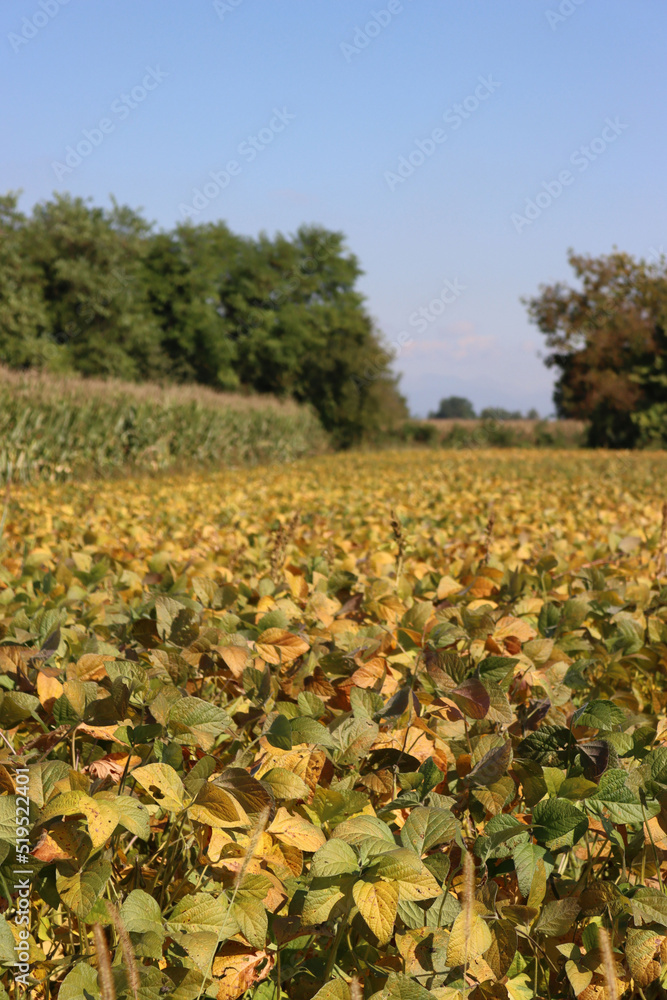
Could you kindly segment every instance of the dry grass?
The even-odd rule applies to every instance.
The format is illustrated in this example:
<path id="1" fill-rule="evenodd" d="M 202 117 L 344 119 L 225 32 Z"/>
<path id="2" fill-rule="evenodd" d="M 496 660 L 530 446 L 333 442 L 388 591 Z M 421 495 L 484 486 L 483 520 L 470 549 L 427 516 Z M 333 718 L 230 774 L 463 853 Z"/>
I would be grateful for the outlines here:
<path id="1" fill-rule="evenodd" d="M 506 420 L 498 421 L 502 426 L 516 432 L 531 436 L 538 425 L 544 426 L 546 430 L 552 433 L 559 431 L 568 436 L 573 436 L 583 433 L 586 428 L 586 422 L 572 419 L 550 420 L 536 420 L 522 419 L 520 420 Z M 423 422 L 433 425 L 445 435 L 451 432 L 454 427 L 458 426 L 471 431 L 480 426 L 482 422 L 480 419 L 463 419 L 451 418 L 439 419 L 433 418 Z"/>
<path id="2" fill-rule="evenodd" d="M 269 395 L 233 393 L 224 393 L 199 385 L 176 385 L 153 383 L 130 383 L 115 379 L 84 378 L 78 375 L 55 375 L 35 370 L 25 371 L 15 371 L 0 365 L 0 389 L 10 389 L 13 394 L 21 395 L 33 402 L 94 399 L 101 402 L 115 402 L 122 399 L 168 407 L 195 404 L 207 409 L 229 409 L 240 410 L 273 408 L 283 414 L 296 414 L 299 410 L 298 405 L 291 400 L 281 400 Z"/>

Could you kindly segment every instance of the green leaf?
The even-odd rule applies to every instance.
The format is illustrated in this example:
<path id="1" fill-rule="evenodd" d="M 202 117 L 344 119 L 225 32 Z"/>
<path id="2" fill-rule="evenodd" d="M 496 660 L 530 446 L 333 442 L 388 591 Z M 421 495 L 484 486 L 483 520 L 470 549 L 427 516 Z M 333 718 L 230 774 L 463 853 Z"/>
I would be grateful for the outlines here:
<path id="1" fill-rule="evenodd" d="M 641 886 L 630 900 L 630 908 L 637 924 L 655 922 L 667 928 L 667 895 L 657 889 Z"/>
<path id="2" fill-rule="evenodd" d="M 56 876 L 56 887 L 61 900 L 79 917 L 84 920 L 97 900 L 102 894 L 112 872 L 111 864 L 98 856 L 83 869 L 78 871 L 72 864 L 62 863 Z"/>
<path id="3" fill-rule="evenodd" d="M 560 624 L 563 631 L 573 631 L 581 627 L 590 613 L 590 601 L 585 597 L 569 598 L 562 607 Z"/>
<path id="4" fill-rule="evenodd" d="M 119 794 L 108 792 L 99 796 L 105 803 L 113 808 L 117 816 L 118 824 L 134 835 L 145 841 L 150 840 L 150 813 L 144 804 L 128 794 Z"/>
<path id="5" fill-rule="evenodd" d="M 16 960 L 15 944 L 15 940 L 9 924 L 4 916 L 0 915 L 0 964 L 7 965 L 13 965 Z"/>
<path id="6" fill-rule="evenodd" d="M 512 765 L 512 770 L 521 783 L 526 804 L 531 808 L 548 793 L 542 766 L 534 760 L 524 760 L 520 762 L 515 759 Z"/>
<path id="7" fill-rule="evenodd" d="M 339 749 L 336 758 L 338 766 L 357 765 L 367 754 L 378 736 L 379 728 L 377 724 L 369 719 L 353 719 L 345 720 L 336 730 L 333 735 Z"/>
<path id="8" fill-rule="evenodd" d="M 369 838 L 377 838 L 395 847 L 396 845 L 393 835 L 387 824 L 375 817 L 364 815 L 360 815 L 344 821 L 337 825 L 333 833 L 334 838 L 345 840 L 349 845 L 358 846 Z"/>
<path id="9" fill-rule="evenodd" d="M 594 782 L 590 781 L 580 775 L 579 777 L 566 778 L 560 785 L 558 791 L 558 797 L 565 798 L 574 801 L 579 801 L 589 797 L 597 792 L 598 787 Z"/>
<path id="10" fill-rule="evenodd" d="M 343 979 L 334 979 L 324 985 L 314 996 L 311 1000 L 351 1000 L 350 989 Z"/>
<path id="11" fill-rule="evenodd" d="M 229 730 L 231 721 L 226 712 L 220 708 L 210 703 L 194 697 L 187 697 L 176 701 L 171 707 L 168 718 L 168 724 L 170 731 L 182 739 L 186 734 L 193 739 L 186 741 L 196 745 L 207 751 L 211 749 L 218 737 Z"/>
<path id="12" fill-rule="evenodd" d="M 354 873 L 358 871 L 358 864 L 357 857 L 353 849 L 343 840 L 332 838 L 316 851 L 312 860 L 310 872 L 312 877 L 333 877 L 338 875 Z"/>
<path id="13" fill-rule="evenodd" d="M 31 717 L 40 707 L 39 697 L 18 691 L 11 691 L 3 694 L 0 700 L 0 726 L 4 729 L 12 729 L 21 722 Z"/>
<path id="14" fill-rule="evenodd" d="M 300 716 L 293 719 L 291 723 L 292 745 L 305 744 L 316 744 L 329 749 L 334 749 L 337 745 L 328 729 L 311 717 L 304 716 Z"/>
<path id="15" fill-rule="evenodd" d="M 539 860 L 543 863 L 547 877 L 551 874 L 554 868 L 554 860 L 551 854 L 544 848 L 532 843 L 519 843 L 512 851 L 512 858 L 515 868 L 520 891 L 526 899 L 529 895 Z"/>
<path id="16" fill-rule="evenodd" d="M 67 975 L 61 985 L 58 994 L 59 1000 L 100 1000 L 101 995 L 99 987 L 97 974 L 94 968 L 86 962 L 79 962 Z"/>
<path id="17" fill-rule="evenodd" d="M 277 799 L 304 799 L 310 797 L 310 790 L 302 778 L 297 775 L 293 772 L 283 768 L 278 767 L 272 769 L 263 775 L 261 780 L 269 786 Z"/>
<path id="18" fill-rule="evenodd" d="M 500 814 L 493 817 L 486 825 L 483 836 L 479 837 L 475 845 L 475 853 L 485 861 L 490 857 L 499 858 L 509 857 L 520 844 L 528 840 L 531 830 L 513 817 L 506 814 Z"/>
<path id="19" fill-rule="evenodd" d="M 667 747 L 661 746 L 653 749 L 647 754 L 642 763 L 640 773 L 645 776 L 645 781 L 653 781 L 660 785 L 667 785 Z"/>
<path id="20" fill-rule="evenodd" d="M 408 976 L 395 973 L 391 973 L 383 990 L 374 994 L 369 1000 L 433 1000 L 434 994 L 422 986 L 416 981 Z"/>
<path id="21" fill-rule="evenodd" d="M 604 730 L 610 730 L 617 726 L 623 725 L 626 721 L 626 713 L 612 702 L 607 700 L 595 700 L 587 703 L 573 714 L 571 726 L 584 726 Z"/>
<path id="22" fill-rule="evenodd" d="M 454 815 L 450 811 L 429 807 L 417 807 L 411 811 L 401 830 L 400 836 L 403 846 L 410 848 L 419 856 L 441 843 L 450 842 L 454 837 L 459 824 Z"/>
<path id="23" fill-rule="evenodd" d="M 400 891 L 401 898 L 416 901 L 434 898 L 440 894 L 440 886 L 431 873 L 412 850 L 404 848 L 400 848 L 381 854 L 374 859 L 367 870 L 369 875 L 378 876 L 398 883 Z"/>
<path id="24" fill-rule="evenodd" d="M 533 931 L 548 937 L 557 938 L 566 934 L 573 927 L 580 910 L 579 900 L 573 897 L 569 897 L 545 903 L 537 921 L 533 927 Z"/>
<path id="25" fill-rule="evenodd" d="M 534 833 L 539 842 L 543 843 L 548 847 L 557 847 L 562 846 L 566 843 L 570 845 L 577 842 L 584 834 L 588 827 L 588 820 L 585 814 L 569 801 L 560 799 L 548 799 L 537 803 L 533 809 L 533 821 Z"/>
<path id="26" fill-rule="evenodd" d="M 555 635 L 559 624 L 561 613 L 560 608 L 556 605 L 552 603 L 545 603 L 542 608 L 538 617 L 538 628 L 542 637 L 550 638 Z"/>
<path id="27" fill-rule="evenodd" d="M 164 930 L 162 917 L 159 905 L 155 899 L 143 890 L 135 889 L 127 896 L 120 909 L 121 918 L 128 932 L 140 934 L 150 933 L 161 934 L 164 938 Z"/>
<path id="28" fill-rule="evenodd" d="M 660 812 L 660 804 L 654 800 L 647 801 L 643 811 L 638 794 L 628 786 L 628 773 L 622 769 L 610 769 L 603 774 L 595 794 L 586 799 L 586 808 L 595 815 L 604 816 L 604 810 L 608 811 L 611 822 L 619 824 L 642 824 L 645 813 L 647 820 Z"/>
<path id="29" fill-rule="evenodd" d="M 565 764 L 567 751 L 572 739 L 570 731 L 564 727 L 558 726 L 543 725 L 534 732 L 528 734 L 518 745 L 515 756 L 521 760 L 535 761 L 543 766 L 550 766 L 557 767 Z"/>
<path id="30" fill-rule="evenodd" d="M 313 878 L 304 902 L 302 920 L 305 925 L 314 925 L 326 922 L 330 917 L 333 910 L 337 903 L 345 898 L 347 887 L 344 877 L 319 877 Z"/>
<path id="31" fill-rule="evenodd" d="M 239 892 L 233 905 L 232 910 L 233 915 L 242 933 L 252 946 L 256 948 L 261 948 L 265 945 L 268 932 L 268 919 L 266 909 L 261 901 L 243 892 Z"/>
<path id="32" fill-rule="evenodd" d="M 514 667 L 519 661 L 515 658 L 491 655 L 485 658 L 479 663 L 479 671 L 482 679 L 486 682 L 488 681 L 502 685 L 509 676 L 513 676 Z"/>
<path id="33" fill-rule="evenodd" d="M 217 934 L 224 921 L 227 936 L 231 936 L 238 929 L 233 918 L 227 916 L 227 906 L 223 898 L 214 896 L 208 893 L 199 892 L 179 900 L 169 916 L 166 926 L 168 931 L 208 932 L 213 930 Z"/>
<path id="34" fill-rule="evenodd" d="M 419 768 L 419 773 L 423 775 L 423 782 L 421 790 L 421 796 L 423 800 L 442 780 L 445 776 L 435 763 L 433 758 L 429 758 L 423 762 Z"/>
<path id="35" fill-rule="evenodd" d="M 0 797 L 0 840 L 12 845 L 16 847 L 16 796 L 12 794 Z"/>
<path id="36" fill-rule="evenodd" d="M 283 715 L 279 714 L 273 720 L 265 735 L 268 743 L 277 749 L 289 751 L 292 747 L 292 729 L 290 721 Z"/>
<path id="37" fill-rule="evenodd" d="M 297 702 L 302 716 L 310 716 L 316 719 L 325 714 L 325 703 L 316 695 L 307 691 L 303 691 L 298 694 Z M 281 627 L 287 628 L 287 623 Z"/>

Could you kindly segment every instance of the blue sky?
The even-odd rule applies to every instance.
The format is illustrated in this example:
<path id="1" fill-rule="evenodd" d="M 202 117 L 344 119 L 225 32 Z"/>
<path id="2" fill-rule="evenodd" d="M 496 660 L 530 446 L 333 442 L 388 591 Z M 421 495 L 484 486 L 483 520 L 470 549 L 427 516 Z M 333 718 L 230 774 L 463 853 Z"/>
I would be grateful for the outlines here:
<path id="1" fill-rule="evenodd" d="M 197 221 L 225 220 L 237 233 L 292 232 L 305 221 L 344 231 L 365 272 L 361 286 L 377 324 L 400 352 L 395 365 L 414 413 L 425 414 L 445 394 L 464 394 L 476 403 L 551 412 L 551 375 L 539 358 L 543 338 L 528 322 L 519 299 L 545 282 L 568 278 L 567 248 L 598 254 L 618 247 L 644 258 L 667 243 L 666 126 L 664 87 L 667 11 L 663 0 L 333 0 L 192 0 L 175 4 L 157 0 L 5 0 L 0 11 L 0 74 L 5 95 L 0 191 L 23 189 L 23 209 L 63 189 L 106 205 L 111 193 L 166 228 L 178 221 L 206 183 L 212 197 L 199 199 Z M 224 172 L 231 160 L 237 165 L 216 194 L 210 174 Z M 66 160 L 67 149 L 81 144 L 85 155 Z"/>

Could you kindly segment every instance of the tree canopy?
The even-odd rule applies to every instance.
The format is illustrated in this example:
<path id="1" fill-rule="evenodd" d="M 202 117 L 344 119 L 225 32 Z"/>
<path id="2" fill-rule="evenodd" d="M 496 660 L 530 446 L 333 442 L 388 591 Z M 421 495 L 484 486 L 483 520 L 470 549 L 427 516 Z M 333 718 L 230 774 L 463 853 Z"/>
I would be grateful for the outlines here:
<path id="1" fill-rule="evenodd" d="M 390 367 L 392 356 L 367 311 L 356 283 L 362 273 L 357 258 L 347 251 L 343 234 L 305 225 L 293 237 L 260 235 L 257 239 L 237 236 L 222 222 L 198 225 L 182 224 L 169 231 L 158 231 L 136 211 L 113 202 L 110 210 L 98 207 L 64 194 L 36 206 L 29 217 L 20 212 L 16 194 L 0 197 L 0 361 L 13 367 L 38 367 L 53 371 L 129 379 L 201 383 L 220 390 L 239 389 L 290 397 L 313 406 L 337 444 L 349 444 L 407 414 Z M 362 377 L 372 362 L 374 377 L 370 383 Z"/>
<path id="2" fill-rule="evenodd" d="M 455 396 L 451 396 L 446 398 L 441 399 L 437 410 L 429 414 L 429 419 L 474 419 L 476 415 L 474 407 L 471 401 L 464 397 Z"/>
<path id="3" fill-rule="evenodd" d="M 569 260 L 579 284 L 576 288 L 560 283 L 540 286 L 540 295 L 526 301 L 530 317 L 544 334 L 549 351 L 545 364 L 559 370 L 554 397 L 558 416 L 589 420 L 589 445 L 620 448 L 667 445 L 667 264 L 664 258 L 648 262 L 620 252 L 598 257 L 569 253 Z"/>

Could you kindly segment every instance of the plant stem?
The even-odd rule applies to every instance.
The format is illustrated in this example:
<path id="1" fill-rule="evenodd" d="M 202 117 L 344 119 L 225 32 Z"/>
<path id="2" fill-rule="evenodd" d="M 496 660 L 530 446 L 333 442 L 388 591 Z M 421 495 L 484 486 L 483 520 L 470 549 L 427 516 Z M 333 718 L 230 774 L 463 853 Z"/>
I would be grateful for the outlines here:
<path id="1" fill-rule="evenodd" d="M 348 912 L 348 910 L 341 918 L 339 924 L 327 961 L 324 977 L 325 982 L 329 981 L 336 961 L 338 949 L 344 933 L 347 922 Z"/>

